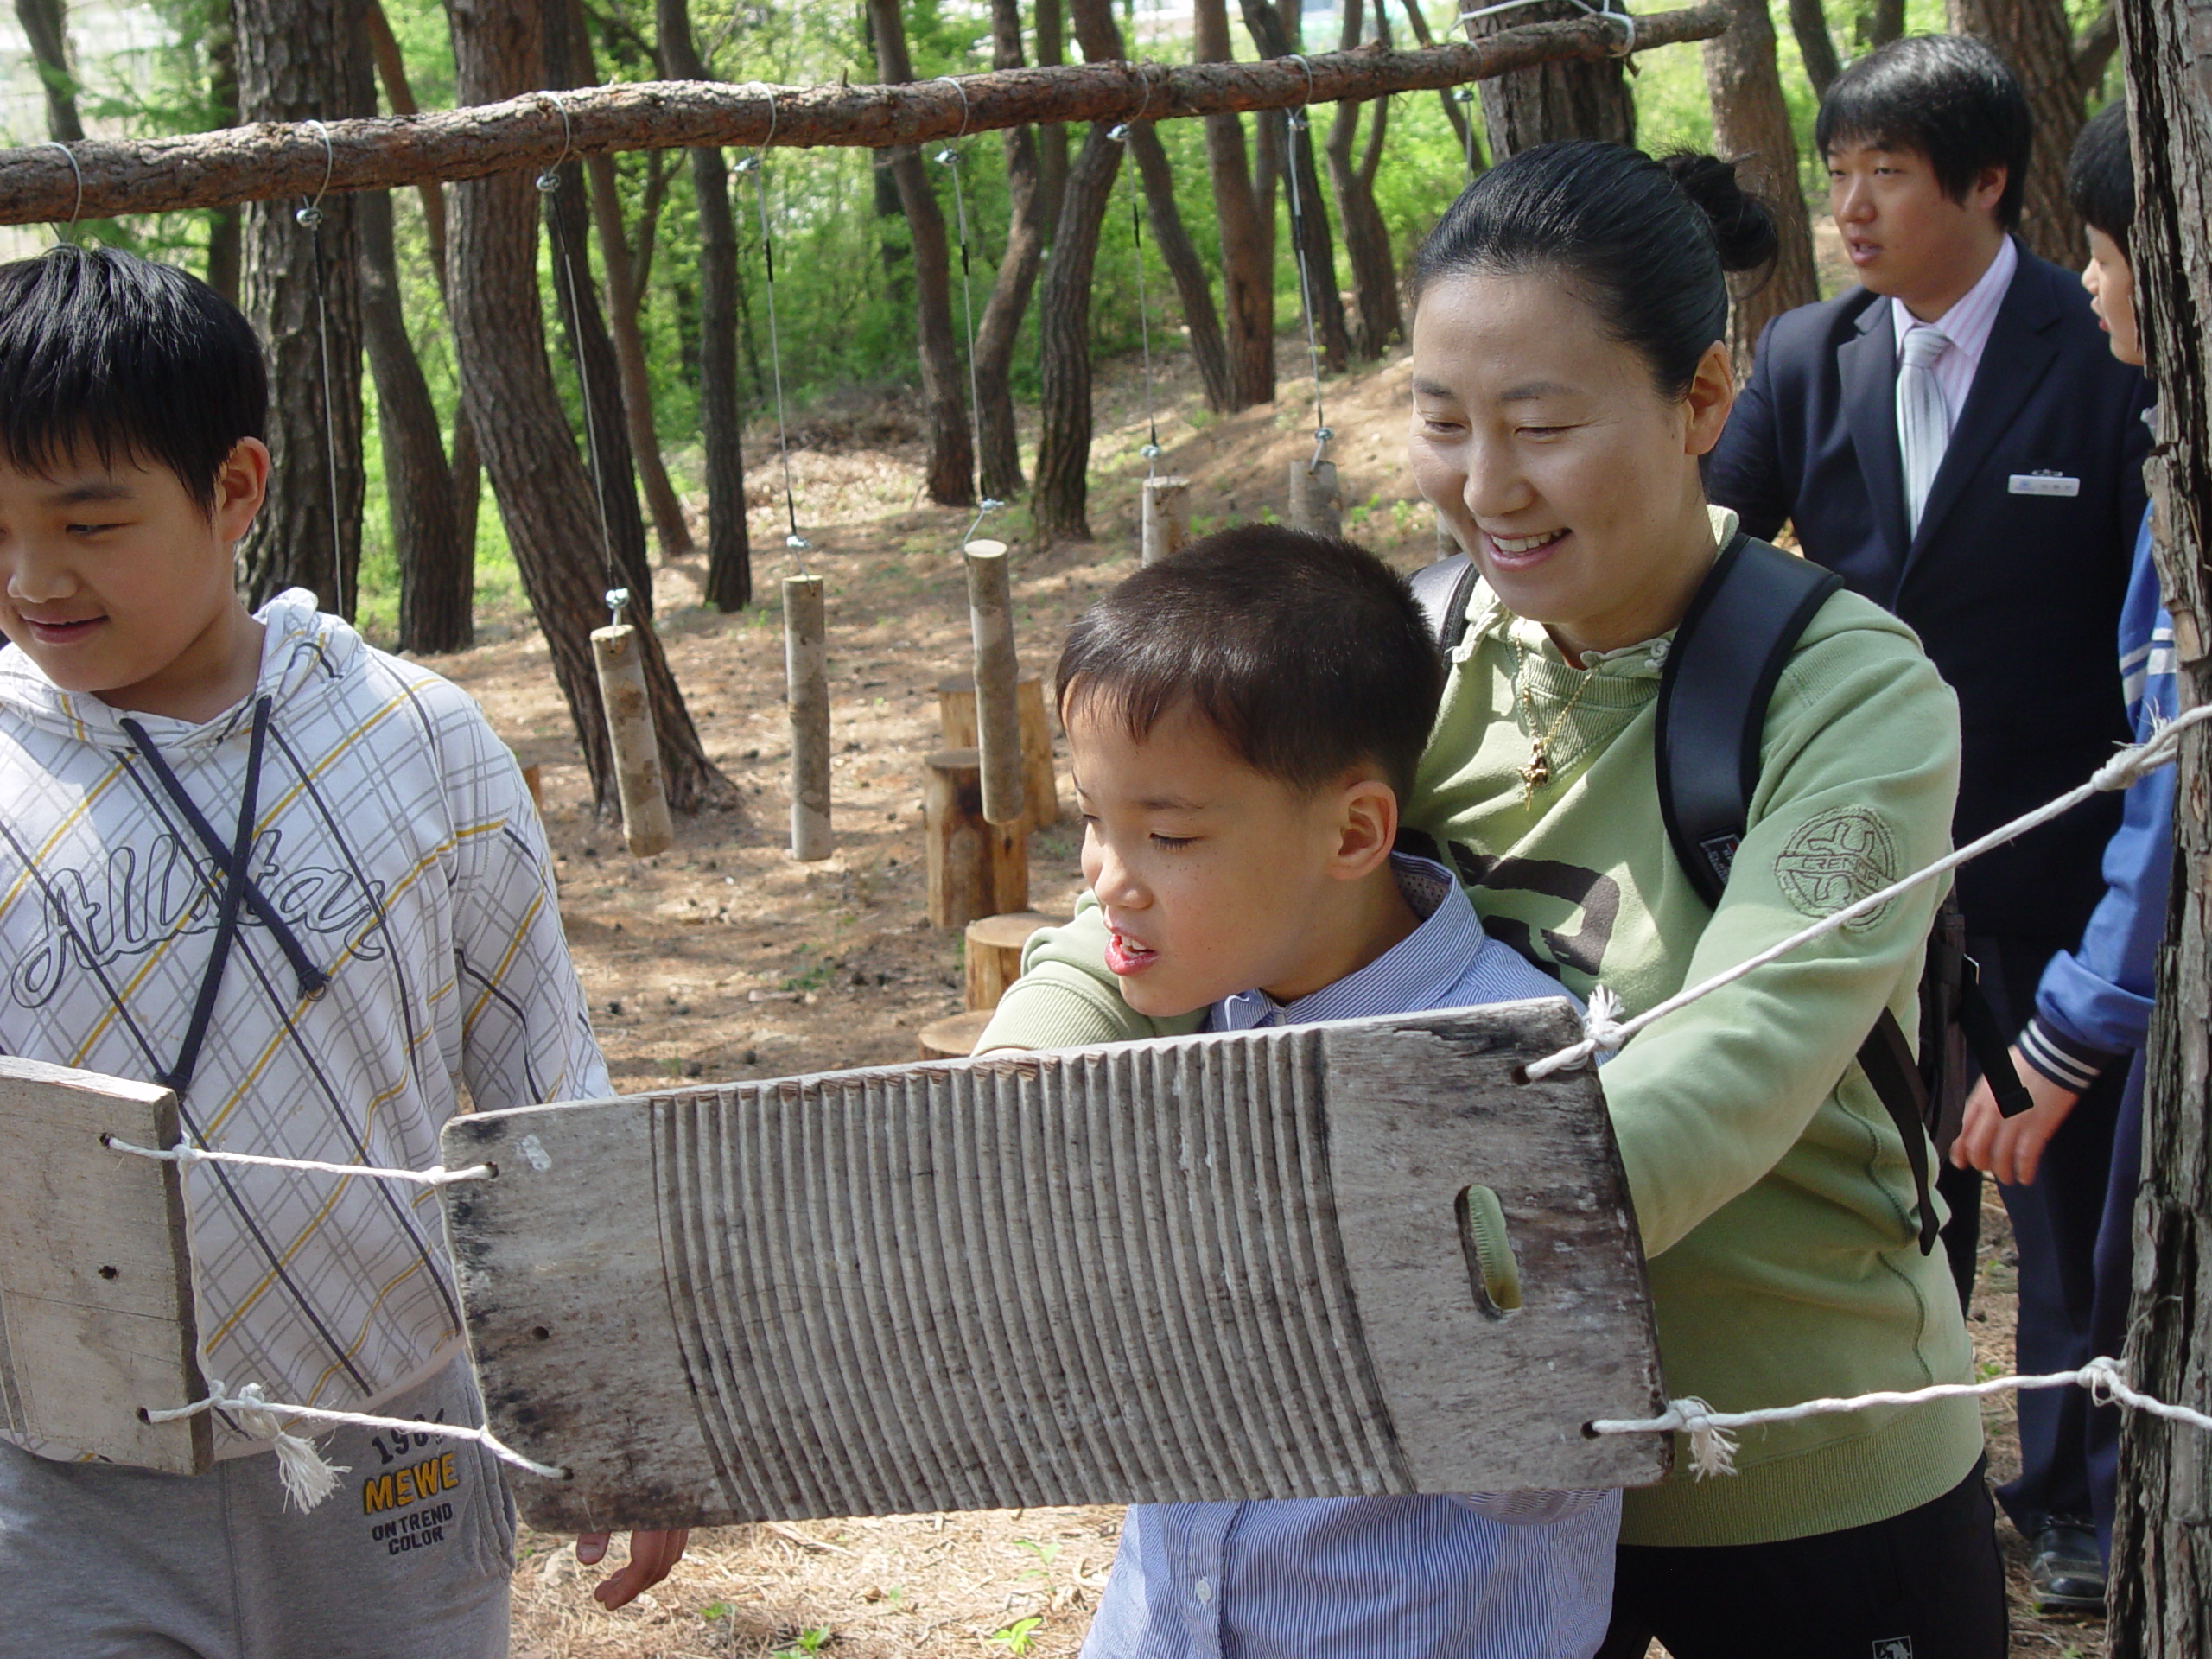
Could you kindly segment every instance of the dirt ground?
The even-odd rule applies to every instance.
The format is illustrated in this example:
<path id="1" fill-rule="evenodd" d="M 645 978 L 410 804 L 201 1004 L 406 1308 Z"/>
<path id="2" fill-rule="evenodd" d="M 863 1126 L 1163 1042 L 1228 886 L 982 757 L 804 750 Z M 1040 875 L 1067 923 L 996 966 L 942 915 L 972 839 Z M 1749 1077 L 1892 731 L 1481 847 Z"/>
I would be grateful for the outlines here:
<path id="1" fill-rule="evenodd" d="M 655 583 L 659 628 L 709 753 L 738 788 L 740 807 L 680 822 L 672 849 L 642 861 L 627 856 L 617 826 L 598 818 L 543 643 L 526 617 L 485 618 L 477 649 L 430 663 L 473 692 L 524 762 L 540 766 L 569 937 L 618 1089 L 772 1076 L 913 1058 L 919 1027 L 961 1007 L 960 942 L 924 918 L 921 759 L 939 746 L 934 683 L 966 667 L 969 642 L 958 547 L 974 515 L 918 505 L 922 451 L 913 404 L 893 397 L 804 413 L 791 457 L 808 570 L 827 578 L 836 853 L 813 865 L 787 857 L 789 740 L 782 696 L 779 578 L 798 568 L 785 550 L 771 427 L 747 448 L 759 609 L 726 617 L 702 607 L 697 563 L 665 565 Z M 1086 1509 L 769 1525 L 701 1533 L 671 1579 L 619 1613 L 599 1610 L 564 1541 L 525 1532 L 514 1580 L 517 1659 L 679 1659 L 826 1652 L 850 1656 L 1074 1653 L 1115 1549 L 1118 1510 Z M 1015 588 L 1022 663 L 1048 677 L 1064 627 L 1091 597 L 1135 568 L 1148 397 L 1135 364 L 1102 364 L 1090 518 L 1096 540 L 1029 550 L 1018 508 L 994 517 L 980 532 L 1016 542 Z M 1315 417 L 1302 350 L 1285 342 L 1279 404 L 1226 419 L 1205 415 L 1187 360 L 1170 353 L 1156 385 L 1163 472 L 1189 474 L 1195 529 L 1282 509 L 1288 464 L 1309 454 Z M 1409 365 L 1402 351 L 1370 372 L 1328 383 L 1324 404 L 1345 488 L 1348 532 L 1408 569 L 1433 556 L 1433 516 L 1413 492 L 1402 456 Z M 2012 1281 L 2003 1215 L 1993 1199 L 1975 1335 L 1985 1368 L 2010 1369 Z M 1077 833 L 1065 821 L 1031 841 L 1032 906 L 1065 914 L 1080 888 Z M 2013 1654 L 2102 1659 L 2101 1626 L 2039 1622 L 2016 1611 Z M 1986 1408 L 1995 1467 L 2014 1459 L 2010 1401 Z"/>

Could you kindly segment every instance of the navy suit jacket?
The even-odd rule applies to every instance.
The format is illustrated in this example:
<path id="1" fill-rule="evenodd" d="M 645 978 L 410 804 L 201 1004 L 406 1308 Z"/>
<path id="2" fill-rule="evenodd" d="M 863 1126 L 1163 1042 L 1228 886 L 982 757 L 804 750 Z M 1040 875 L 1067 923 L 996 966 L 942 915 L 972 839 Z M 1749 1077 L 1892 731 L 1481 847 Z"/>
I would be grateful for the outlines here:
<path id="1" fill-rule="evenodd" d="M 1789 521 L 1805 553 L 1910 625 L 1960 701 L 1964 753 L 1955 834 L 1961 844 L 2080 783 L 2129 737 L 2115 656 L 2116 624 L 2144 509 L 2148 381 L 2113 357 L 2076 277 L 2022 249 L 1916 534 L 1909 537 L 1894 409 L 1897 354 L 1891 303 L 1861 289 L 1778 316 L 1758 341 L 1753 372 L 1706 467 L 1710 499 L 1737 510 L 1751 535 L 1767 539 Z M 1957 892 L 1974 932 L 2070 944 L 2100 896 L 2101 850 L 2119 820 L 2117 795 L 2105 797 L 1961 870 Z"/>

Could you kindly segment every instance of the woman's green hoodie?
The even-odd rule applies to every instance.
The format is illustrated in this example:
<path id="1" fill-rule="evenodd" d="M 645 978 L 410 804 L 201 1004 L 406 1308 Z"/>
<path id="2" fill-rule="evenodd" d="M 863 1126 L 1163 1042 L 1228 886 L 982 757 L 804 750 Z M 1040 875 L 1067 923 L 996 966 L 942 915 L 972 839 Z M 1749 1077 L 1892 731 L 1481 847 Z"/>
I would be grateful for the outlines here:
<path id="1" fill-rule="evenodd" d="M 1487 928 L 1586 996 L 1602 982 L 1636 1014 L 1946 852 L 1959 766 L 1956 704 L 1908 628 L 1869 601 L 1843 592 L 1825 603 L 1802 636 L 1770 701 L 1747 830 L 1719 910 L 1708 911 L 1678 865 L 1659 818 L 1652 749 L 1656 695 L 1669 638 L 1603 654 L 1571 709 L 1578 681 L 1541 626 L 1517 619 L 1479 588 L 1405 819 L 1448 846 Z M 1601 1072 L 1648 1255 L 1667 1389 L 1729 1410 L 1970 1379 L 1971 1351 L 1944 1256 L 1918 1250 L 1912 1177 L 1896 1128 L 1852 1057 L 1885 1001 L 1912 1032 L 1923 946 L 1941 889 L 1932 884 L 1676 1013 L 1633 1038 Z M 1719 1546 L 1809 1535 L 1884 1519 L 1942 1495 L 1966 1477 L 1982 1449 L 1978 1407 L 1960 1400 L 1777 1425 L 1745 1433 L 1735 1476 L 1694 1483 L 1687 1472 L 1627 1497 L 1624 1542 Z M 1152 1022 L 1129 1010 L 1103 963 L 1103 925 L 1088 902 L 1072 925 L 1037 939 L 982 1046 L 1046 1047 L 1147 1036 L 1192 1022 Z M 1550 783 L 1525 804 L 1520 770 L 1554 721 Z M 1714 514 L 1724 541 L 1733 515 Z"/>

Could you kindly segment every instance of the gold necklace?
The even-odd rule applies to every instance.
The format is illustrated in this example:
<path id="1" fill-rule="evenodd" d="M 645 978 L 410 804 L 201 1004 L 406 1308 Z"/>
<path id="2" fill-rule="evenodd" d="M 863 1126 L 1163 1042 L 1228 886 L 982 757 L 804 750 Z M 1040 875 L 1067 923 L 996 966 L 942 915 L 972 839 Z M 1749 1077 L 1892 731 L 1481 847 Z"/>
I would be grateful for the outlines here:
<path id="1" fill-rule="evenodd" d="M 1594 671 L 1584 670 L 1584 677 L 1550 724 L 1540 735 L 1533 738 L 1530 760 L 1518 772 L 1523 785 L 1522 804 L 1524 809 L 1532 804 L 1536 790 L 1550 783 L 1553 775 L 1548 749 L 1594 677 Z M 1521 683 L 1527 657 L 1524 648 L 1516 640 L 1516 664 L 1513 683 L 1520 709 L 1532 728 L 1536 717 L 1532 690 Z"/>

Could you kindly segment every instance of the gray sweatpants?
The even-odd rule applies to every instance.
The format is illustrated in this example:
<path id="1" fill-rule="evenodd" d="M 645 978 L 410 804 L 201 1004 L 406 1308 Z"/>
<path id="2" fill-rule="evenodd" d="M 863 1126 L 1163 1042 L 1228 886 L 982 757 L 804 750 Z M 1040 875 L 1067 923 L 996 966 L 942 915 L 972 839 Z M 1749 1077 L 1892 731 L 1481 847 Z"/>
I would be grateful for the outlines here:
<path id="1" fill-rule="evenodd" d="M 508 1649 L 508 1583 L 514 1534 L 513 1509 L 495 1460 L 473 1443 L 343 1427 L 316 1440 L 329 1462 L 351 1466 L 334 1493 L 307 1516 L 286 1509 L 272 1453 L 229 1459 L 197 1478 L 118 1465 L 44 1460 L 0 1440 L 0 1659 L 503 1659 Z M 465 1362 L 379 1408 L 379 1415 L 480 1423 L 475 1389 Z"/>

